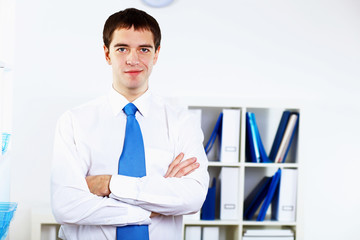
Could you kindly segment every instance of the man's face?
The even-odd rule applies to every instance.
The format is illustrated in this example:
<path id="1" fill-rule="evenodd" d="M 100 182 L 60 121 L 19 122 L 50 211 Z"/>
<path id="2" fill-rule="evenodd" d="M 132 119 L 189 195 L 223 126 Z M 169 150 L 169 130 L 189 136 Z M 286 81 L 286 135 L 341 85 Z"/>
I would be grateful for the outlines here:
<path id="1" fill-rule="evenodd" d="M 148 79 L 151 73 L 153 65 L 155 65 L 159 54 L 159 49 L 155 51 L 153 36 L 152 32 L 146 30 L 142 31 L 135 31 L 133 27 L 129 29 L 118 29 L 113 32 L 112 39 L 108 50 L 104 45 L 105 56 L 109 65 L 112 65 L 113 75 L 113 87 L 127 98 L 131 96 L 139 96 L 147 90 L 148 86 Z"/>

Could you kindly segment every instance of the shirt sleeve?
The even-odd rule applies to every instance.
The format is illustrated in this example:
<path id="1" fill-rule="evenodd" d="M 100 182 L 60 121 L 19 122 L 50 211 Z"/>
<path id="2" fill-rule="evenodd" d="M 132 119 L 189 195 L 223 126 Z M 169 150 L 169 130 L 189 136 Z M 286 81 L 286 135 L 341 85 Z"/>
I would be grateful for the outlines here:
<path id="1" fill-rule="evenodd" d="M 117 175 L 112 176 L 110 183 L 110 197 L 116 199 L 141 207 L 146 210 L 159 213 L 165 215 L 182 215 L 194 213 L 200 210 L 205 199 L 207 193 L 209 181 L 209 175 L 207 170 L 208 162 L 203 145 L 203 134 L 201 130 L 200 124 L 196 122 L 195 117 L 187 113 L 181 116 L 177 116 L 176 136 L 175 140 L 178 153 L 183 152 L 185 155 L 184 160 L 192 157 L 196 157 L 200 167 L 190 174 L 181 178 L 165 178 L 161 176 L 152 175 L 139 178 Z"/>
<path id="2" fill-rule="evenodd" d="M 62 116 L 58 122 L 55 135 L 54 150 L 51 181 L 51 203 L 54 216 L 57 221 L 61 224 L 96 225 L 110 225 L 119 226 L 131 224 L 149 224 L 151 221 L 149 217 L 151 213 L 138 206 L 131 205 L 127 203 L 107 197 L 100 197 L 93 194 L 89 191 L 85 178 L 87 172 L 86 161 L 82 160 L 77 153 L 76 142 L 74 139 L 74 131 L 71 113 L 68 112 Z"/>

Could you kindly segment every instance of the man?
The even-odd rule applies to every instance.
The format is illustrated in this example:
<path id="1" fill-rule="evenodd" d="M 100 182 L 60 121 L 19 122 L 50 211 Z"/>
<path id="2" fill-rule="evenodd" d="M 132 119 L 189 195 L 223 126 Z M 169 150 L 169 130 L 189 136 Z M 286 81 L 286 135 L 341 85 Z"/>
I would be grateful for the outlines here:
<path id="1" fill-rule="evenodd" d="M 135 9 L 127 9 L 111 15 L 105 23 L 103 34 L 105 57 L 113 72 L 113 83 L 109 94 L 66 112 L 58 122 L 55 139 L 52 178 L 52 207 L 55 218 L 62 225 L 59 236 L 64 239 L 126 239 L 120 232 L 138 225 L 147 231 L 147 240 L 176 240 L 181 239 L 182 223 L 182 215 L 194 213 L 200 210 L 206 195 L 208 186 L 207 160 L 202 144 L 203 136 L 199 125 L 188 112 L 170 105 L 150 92 L 148 83 L 152 68 L 159 57 L 161 33 L 157 21 L 145 12 Z M 127 168 L 122 166 L 129 155 L 137 156 L 138 152 L 144 152 L 144 166 L 146 173 L 138 177 L 120 172 Z M 128 123 L 133 120 L 140 128 L 142 141 L 136 141 L 134 154 L 127 154 L 128 145 L 134 144 L 135 140 L 129 141 Z M 135 119 L 129 120 L 126 106 L 133 106 Z M 141 230 L 124 234 L 130 239 L 139 239 L 136 234 Z M 134 172 L 141 168 L 140 164 L 133 166 Z M 141 157 L 134 157 L 137 162 Z"/>

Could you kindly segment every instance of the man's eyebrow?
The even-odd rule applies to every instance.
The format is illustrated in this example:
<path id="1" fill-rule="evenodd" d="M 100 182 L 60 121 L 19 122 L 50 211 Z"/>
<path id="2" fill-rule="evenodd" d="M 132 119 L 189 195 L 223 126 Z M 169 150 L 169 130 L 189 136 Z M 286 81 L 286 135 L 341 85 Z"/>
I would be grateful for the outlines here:
<path id="1" fill-rule="evenodd" d="M 144 45 L 140 45 L 139 47 L 151 48 L 155 48 L 154 47 L 153 45 L 146 44 L 142 44 Z"/>
<path id="2" fill-rule="evenodd" d="M 117 47 L 129 47 L 129 45 L 124 43 L 117 43 L 113 46 L 116 48 Z M 140 45 L 139 46 L 139 47 L 152 48 L 154 48 L 154 46 L 149 44 L 142 44 Z"/>
<path id="3" fill-rule="evenodd" d="M 130 45 L 122 43 L 121 43 L 117 43 L 113 46 L 116 47 L 127 47 Z"/>

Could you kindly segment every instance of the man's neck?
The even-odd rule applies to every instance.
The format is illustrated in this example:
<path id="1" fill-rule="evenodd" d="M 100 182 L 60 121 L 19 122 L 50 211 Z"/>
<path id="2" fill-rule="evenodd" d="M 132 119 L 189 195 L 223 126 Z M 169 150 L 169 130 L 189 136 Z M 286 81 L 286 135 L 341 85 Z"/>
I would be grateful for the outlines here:
<path id="1" fill-rule="evenodd" d="M 148 89 L 147 87 L 145 90 L 139 91 L 139 89 L 135 90 L 124 90 L 126 91 L 120 90 L 114 87 L 114 84 L 113 86 L 114 90 L 116 91 L 123 96 L 130 102 L 132 102 L 134 101 L 145 93 Z"/>

